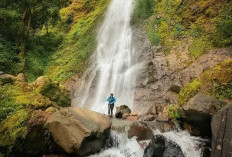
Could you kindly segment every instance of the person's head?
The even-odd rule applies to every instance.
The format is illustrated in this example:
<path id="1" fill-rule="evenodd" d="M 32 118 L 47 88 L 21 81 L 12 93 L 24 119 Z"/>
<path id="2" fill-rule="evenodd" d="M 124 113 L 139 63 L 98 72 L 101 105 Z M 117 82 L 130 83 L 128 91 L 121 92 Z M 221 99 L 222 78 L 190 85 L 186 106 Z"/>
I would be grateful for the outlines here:
<path id="1" fill-rule="evenodd" d="M 110 93 L 110 96 L 113 97 L 113 93 Z"/>

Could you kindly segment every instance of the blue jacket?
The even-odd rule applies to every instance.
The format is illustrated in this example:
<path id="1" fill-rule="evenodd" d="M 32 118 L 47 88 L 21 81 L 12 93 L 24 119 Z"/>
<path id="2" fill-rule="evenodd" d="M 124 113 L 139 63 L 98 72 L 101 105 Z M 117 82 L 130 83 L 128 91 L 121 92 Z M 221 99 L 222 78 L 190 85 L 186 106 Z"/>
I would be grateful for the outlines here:
<path id="1" fill-rule="evenodd" d="M 108 105 L 109 104 L 111 104 L 116 102 L 116 98 L 114 97 L 110 98 L 112 97 L 110 95 L 107 99 L 107 101 L 109 101 Z"/>

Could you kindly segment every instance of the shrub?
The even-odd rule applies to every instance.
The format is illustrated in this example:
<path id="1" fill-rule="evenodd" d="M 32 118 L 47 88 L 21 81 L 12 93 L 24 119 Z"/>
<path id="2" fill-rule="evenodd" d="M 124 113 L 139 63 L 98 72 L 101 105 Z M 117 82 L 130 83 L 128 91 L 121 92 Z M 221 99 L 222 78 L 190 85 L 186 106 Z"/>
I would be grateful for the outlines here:
<path id="1" fill-rule="evenodd" d="M 178 105 L 182 106 L 186 104 L 188 100 L 199 92 L 206 95 L 210 95 L 219 99 L 226 100 L 224 99 L 232 100 L 232 67 L 232 59 L 230 59 L 225 61 L 206 71 L 196 79 L 183 87 L 180 92 L 178 96 Z"/>
<path id="2" fill-rule="evenodd" d="M 182 106 L 186 104 L 189 99 L 197 94 L 200 90 L 201 83 L 200 82 L 198 79 L 195 79 L 195 80 L 188 84 L 183 87 L 180 92 L 178 96 L 178 105 Z"/>
<path id="3" fill-rule="evenodd" d="M 141 22 L 151 16 L 153 12 L 154 5 L 154 1 L 152 0 L 136 0 L 136 2 L 135 2 L 132 16 L 131 21 L 132 24 L 137 24 Z"/>
<path id="4" fill-rule="evenodd" d="M 213 44 L 218 47 L 221 47 L 228 46 L 232 45 L 232 14 L 232 7 L 231 9 L 225 12 L 222 17 L 217 20 L 216 25 L 216 31 L 213 33 L 212 34 Z"/>
<path id="5" fill-rule="evenodd" d="M 149 40 L 150 41 L 152 45 L 158 45 L 160 42 L 160 37 L 156 27 L 157 27 L 155 20 L 151 22 L 150 22 L 148 26 L 147 27 L 147 32 Z"/>
<path id="6" fill-rule="evenodd" d="M 15 143 L 18 138 L 24 139 L 28 132 L 28 128 L 27 123 L 31 115 L 31 110 L 29 109 L 23 109 L 16 112 L 16 113 L 2 121 L 1 123 L 0 121 L 0 132 L 1 136 L 0 137 L 0 147 L 2 147 L 12 145 Z"/>
<path id="7" fill-rule="evenodd" d="M 203 38 L 194 38 L 193 41 L 189 47 L 189 54 L 192 59 L 196 59 L 206 52 L 208 50 L 211 48 L 211 43 L 206 39 L 202 37 Z"/>
<path id="8" fill-rule="evenodd" d="M 16 54 L 16 49 L 15 49 L 13 44 L 6 40 L 0 35 L 0 71 L 5 71 L 3 72 L 7 73 L 16 74 L 14 73 L 18 72 L 19 68 L 18 68 L 20 60 L 17 53 Z"/>

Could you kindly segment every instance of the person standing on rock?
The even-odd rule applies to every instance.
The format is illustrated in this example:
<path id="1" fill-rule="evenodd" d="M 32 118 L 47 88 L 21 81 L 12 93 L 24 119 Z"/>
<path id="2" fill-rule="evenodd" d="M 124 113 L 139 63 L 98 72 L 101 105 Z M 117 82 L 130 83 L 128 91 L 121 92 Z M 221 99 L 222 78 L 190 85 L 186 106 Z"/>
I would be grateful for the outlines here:
<path id="1" fill-rule="evenodd" d="M 108 103 L 109 101 L 108 106 L 108 115 L 112 117 L 113 115 L 113 110 L 115 101 L 116 103 L 116 99 L 117 98 L 113 97 L 113 93 L 111 93 L 109 97 L 107 99 Z"/>

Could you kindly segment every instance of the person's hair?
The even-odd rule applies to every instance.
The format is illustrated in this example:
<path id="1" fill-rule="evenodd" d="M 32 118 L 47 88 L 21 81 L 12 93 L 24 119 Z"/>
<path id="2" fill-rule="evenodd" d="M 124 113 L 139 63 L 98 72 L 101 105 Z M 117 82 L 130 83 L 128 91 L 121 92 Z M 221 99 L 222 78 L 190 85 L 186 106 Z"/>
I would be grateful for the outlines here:
<path id="1" fill-rule="evenodd" d="M 110 95 L 113 95 L 113 93 L 110 93 Z"/>

